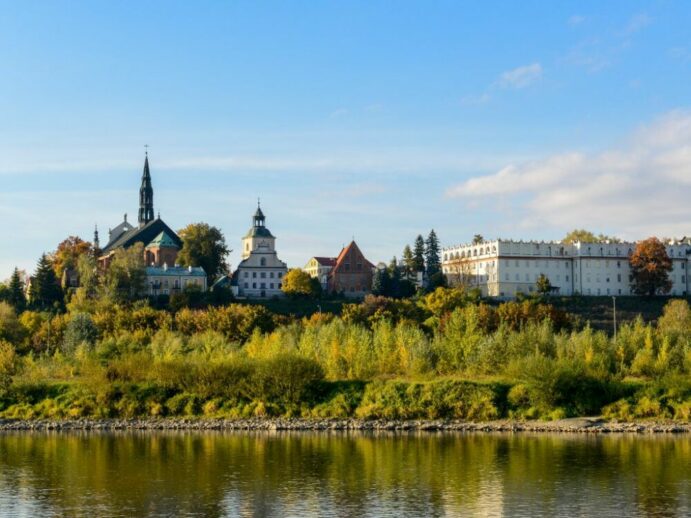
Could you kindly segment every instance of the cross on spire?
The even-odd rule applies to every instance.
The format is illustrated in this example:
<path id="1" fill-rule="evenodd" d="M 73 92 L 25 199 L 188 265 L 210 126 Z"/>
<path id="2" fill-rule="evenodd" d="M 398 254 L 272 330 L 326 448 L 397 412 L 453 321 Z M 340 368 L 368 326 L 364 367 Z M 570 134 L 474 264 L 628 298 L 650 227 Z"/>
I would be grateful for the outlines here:
<path id="1" fill-rule="evenodd" d="M 148 156 L 148 149 L 149 145 L 147 144 L 144 145 L 145 149 L 145 155 Z"/>

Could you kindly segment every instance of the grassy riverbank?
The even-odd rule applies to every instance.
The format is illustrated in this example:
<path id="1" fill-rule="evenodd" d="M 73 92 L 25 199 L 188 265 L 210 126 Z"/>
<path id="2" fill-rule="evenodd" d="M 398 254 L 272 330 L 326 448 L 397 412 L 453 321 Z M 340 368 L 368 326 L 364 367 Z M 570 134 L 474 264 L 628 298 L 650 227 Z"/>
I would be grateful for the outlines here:
<path id="1" fill-rule="evenodd" d="M 479 421 L 499 419 L 556 420 L 569 417 L 600 415 L 618 420 L 669 419 L 688 421 L 691 417 L 691 310 L 684 300 L 671 301 L 655 324 L 638 319 L 620 325 L 617 337 L 593 329 L 558 308 L 535 300 L 489 306 L 457 290 L 441 290 L 414 301 L 371 298 L 360 304 L 345 305 L 340 316 L 324 313 L 301 319 L 273 313 L 258 305 L 234 305 L 172 313 L 137 304 L 127 307 L 97 301 L 88 308 L 55 315 L 27 311 L 18 316 L 4 308 L 0 317 L 0 417 L 22 419 L 125 418 L 155 417 L 262 418 L 271 417 L 387 419 L 456 419 Z"/>

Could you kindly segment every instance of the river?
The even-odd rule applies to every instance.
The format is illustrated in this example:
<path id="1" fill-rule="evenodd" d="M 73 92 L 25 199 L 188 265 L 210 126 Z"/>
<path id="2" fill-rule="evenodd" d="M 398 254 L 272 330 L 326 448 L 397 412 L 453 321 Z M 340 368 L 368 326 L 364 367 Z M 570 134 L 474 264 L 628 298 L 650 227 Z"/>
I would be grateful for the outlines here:
<path id="1" fill-rule="evenodd" d="M 0 434 L 0 516 L 73 516 L 78 517 L 129 516 L 354 516 L 398 517 L 457 516 L 600 516 L 691 516 L 691 436 L 552 434 L 350 433 L 186 432 L 27 432 Z"/>

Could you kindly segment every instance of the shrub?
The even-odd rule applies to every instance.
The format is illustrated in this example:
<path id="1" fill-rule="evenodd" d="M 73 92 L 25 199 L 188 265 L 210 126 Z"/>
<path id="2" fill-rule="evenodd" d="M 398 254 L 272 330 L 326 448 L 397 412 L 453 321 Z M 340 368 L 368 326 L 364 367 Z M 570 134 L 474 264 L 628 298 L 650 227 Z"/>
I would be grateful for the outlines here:
<path id="1" fill-rule="evenodd" d="M 73 353 L 80 344 L 86 344 L 91 348 L 98 338 L 98 330 L 90 314 L 86 313 L 73 314 L 66 326 L 63 338 L 63 351 L 67 354 Z"/>

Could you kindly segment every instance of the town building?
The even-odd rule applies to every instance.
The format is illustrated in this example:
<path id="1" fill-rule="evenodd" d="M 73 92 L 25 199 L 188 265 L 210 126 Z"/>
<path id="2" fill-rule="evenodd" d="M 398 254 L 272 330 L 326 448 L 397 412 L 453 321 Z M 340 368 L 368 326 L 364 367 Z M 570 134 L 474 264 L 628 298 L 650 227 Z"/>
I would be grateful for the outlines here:
<path id="1" fill-rule="evenodd" d="M 266 219 L 259 204 L 253 218 L 252 226 L 242 240 L 242 259 L 233 275 L 231 284 L 234 295 L 242 297 L 261 298 L 282 297 L 284 294 L 281 288 L 284 276 L 287 272 L 287 264 L 279 260 L 275 247 L 276 239 L 265 225 Z"/>
<path id="2" fill-rule="evenodd" d="M 442 250 L 442 270 L 450 284 L 480 289 L 483 296 L 512 298 L 520 293 L 529 294 L 536 291 L 536 282 L 542 273 L 549 279 L 553 294 L 566 295 L 631 295 L 631 277 L 629 265 L 629 258 L 637 244 L 632 242 L 620 243 L 572 243 L 501 240 L 495 240 L 447 247 Z M 669 278 L 672 282 L 671 295 L 685 295 L 689 293 L 689 279 L 687 273 L 691 259 L 691 240 L 666 242 L 667 252 L 674 266 Z"/>
<path id="3" fill-rule="evenodd" d="M 316 256 L 309 259 L 303 270 L 310 275 L 310 277 L 318 279 L 324 291 L 328 290 L 328 278 L 331 271 L 336 264 L 337 258 L 323 257 L 318 257 Z"/>
<path id="4" fill-rule="evenodd" d="M 175 266 L 169 267 L 166 262 L 161 266 L 149 266 L 146 268 L 147 286 L 147 291 L 150 296 L 166 295 L 172 295 L 182 292 L 186 287 L 196 286 L 202 291 L 207 291 L 207 277 L 203 268 L 199 267 L 183 267 Z"/>
<path id="5" fill-rule="evenodd" d="M 335 263 L 328 275 L 328 292 L 339 294 L 352 298 L 360 298 L 371 292 L 372 282 L 375 265 L 366 259 L 356 243 L 353 240 L 348 246 L 344 247 L 337 258 Z"/>

